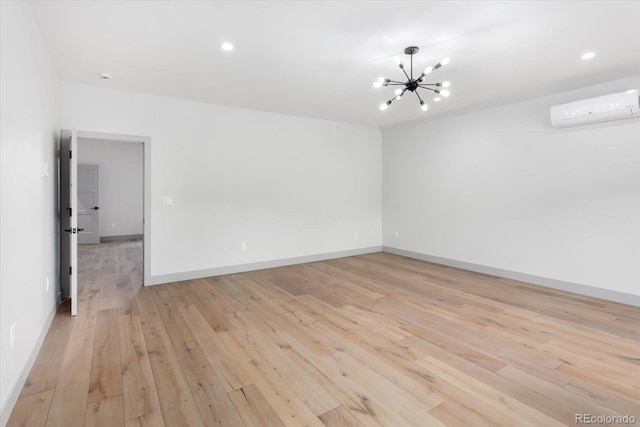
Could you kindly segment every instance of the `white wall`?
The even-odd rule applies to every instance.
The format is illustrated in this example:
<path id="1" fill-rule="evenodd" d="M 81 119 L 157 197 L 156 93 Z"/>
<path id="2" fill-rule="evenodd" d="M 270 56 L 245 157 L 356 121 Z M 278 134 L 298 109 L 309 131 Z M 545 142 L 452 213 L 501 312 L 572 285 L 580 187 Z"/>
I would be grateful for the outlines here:
<path id="1" fill-rule="evenodd" d="M 640 87 L 640 76 L 589 88 L 502 106 L 383 129 L 383 245 L 409 251 L 631 294 L 640 295 L 640 128 L 640 119 L 620 121 L 558 130 L 550 127 L 548 113 L 551 105 Z"/>
<path id="2" fill-rule="evenodd" d="M 57 129 L 56 110 L 59 85 L 53 66 L 29 7 L 25 2 L 1 2 L 0 49 L 0 120 L 1 124 L 0 141 L 0 254 L 0 400 L 2 408 L 1 425 L 5 423 L 24 381 L 23 373 L 31 355 L 37 352 L 39 340 L 48 327 L 56 302 L 57 277 L 56 256 L 57 216 L 56 209 L 56 165 Z M 14 348 L 10 348 L 10 327 L 16 323 Z M 49 177 L 44 176 L 44 162 L 49 163 Z M 47 292 L 45 282 L 48 276 L 51 286 Z"/>
<path id="3" fill-rule="evenodd" d="M 86 164 L 99 165 L 100 181 L 100 237 L 139 235 L 143 234 L 143 145 L 139 143 L 131 143 L 79 138 L 78 145 L 78 164 Z"/>
<path id="4" fill-rule="evenodd" d="M 381 139 L 379 130 L 368 127 L 138 94 L 63 83 L 61 91 L 61 126 L 89 131 L 151 136 L 151 272 L 154 276 L 379 246 L 381 242 Z M 163 196 L 172 196 L 174 206 L 163 206 Z M 247 243 L 247 252 L 239 251 L 242 242 Z"/>

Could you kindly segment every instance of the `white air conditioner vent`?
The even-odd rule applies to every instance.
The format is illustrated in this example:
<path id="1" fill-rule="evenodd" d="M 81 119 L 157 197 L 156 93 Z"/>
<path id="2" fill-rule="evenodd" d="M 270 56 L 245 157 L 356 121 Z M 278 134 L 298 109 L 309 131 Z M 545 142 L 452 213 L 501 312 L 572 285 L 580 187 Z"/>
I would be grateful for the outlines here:
<path id="1" fill-rule="evenodd" d="M 551 107 L 550 114 L 551 122 L 554 127 L 560 128 L 628 118 L 640 117 L 639 95 L 637 90 L 630 91 L 577 101 L 569 103 Z"/>

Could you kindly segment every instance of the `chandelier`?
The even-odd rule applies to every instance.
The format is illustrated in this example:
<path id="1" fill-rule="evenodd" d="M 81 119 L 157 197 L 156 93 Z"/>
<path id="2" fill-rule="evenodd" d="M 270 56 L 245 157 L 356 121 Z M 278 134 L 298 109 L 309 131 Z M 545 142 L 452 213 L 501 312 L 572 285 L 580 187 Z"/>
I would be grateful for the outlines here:
<path id="1" fill-rule="evenodd" d="M 427 75 L 436 70 L 449 63 L 449 58 L 444 59 L 434 66 L 428 66 L 418 77 L 414 78 L 413 73 L 413 55 L 419 51 L 419 48 L 415 46 L 405 48 L 404 53 L 410 56 L 410 74 L 407 73 L 400 57 L 395 57 L 395 62 L 403 72 L 407 78 L 407 82 L 396 81 L 381 77 L 372 85 L 377 88 L 389 86 L 401 86 L 395 90 L 395 96 L 384 103 L 380 105 L 380 110 L 385 111 L 393 101 L 401 99 L 407 91 L 415 93 L 419 100 L 422 111 L 427 111 L 428 107 L 420 95 L 418 90 L 423 89 L 431 91 L 444 97 L 448 97 L 450 93 L 448 89 L 450 83 L 446 81 L 438 83 L 425 83 L 425 79 Z M 433 100 L 438 103 L 441 99 L 441 96 L 436 96 Z"/>

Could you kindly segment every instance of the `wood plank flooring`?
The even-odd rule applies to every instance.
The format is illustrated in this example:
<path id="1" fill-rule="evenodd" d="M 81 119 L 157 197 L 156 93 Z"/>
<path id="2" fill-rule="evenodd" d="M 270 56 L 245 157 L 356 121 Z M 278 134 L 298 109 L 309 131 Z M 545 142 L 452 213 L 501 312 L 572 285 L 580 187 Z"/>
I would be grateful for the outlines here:
<path id="1" fill-rule="evenodd" d="M 9 422 L 9 426 L 427 426 L 541 426 L 576 425 L 576 414 L 634 416 L 640 425 L 640 308 L 628 306 L 383 253 L 380 253 L 141 288 L 141 243 L 130 241 L 80 247 L 80 314 L 72 319 L 64 305 L 55 318 Z"/>

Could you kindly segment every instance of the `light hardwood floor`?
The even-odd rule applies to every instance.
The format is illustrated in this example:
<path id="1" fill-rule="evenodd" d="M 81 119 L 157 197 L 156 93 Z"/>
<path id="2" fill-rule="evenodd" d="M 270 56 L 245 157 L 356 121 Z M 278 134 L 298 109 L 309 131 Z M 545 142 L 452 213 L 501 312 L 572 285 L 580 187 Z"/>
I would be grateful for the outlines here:
<path id="1" fill-rule="evenodd" d="M 70 318 L 65 307 L 57 314 L 8 425 L 13 426 L 214 426 L 219 425 L 242 426 L 538 426 L 575 425 L 575 414 L 634 415 L 640 424 L 640 308 L 632 307 L 382 253 L 141 288 L 140 242 L 116 242 L 81 248 L 82 282 L 78 317 Z"/>

